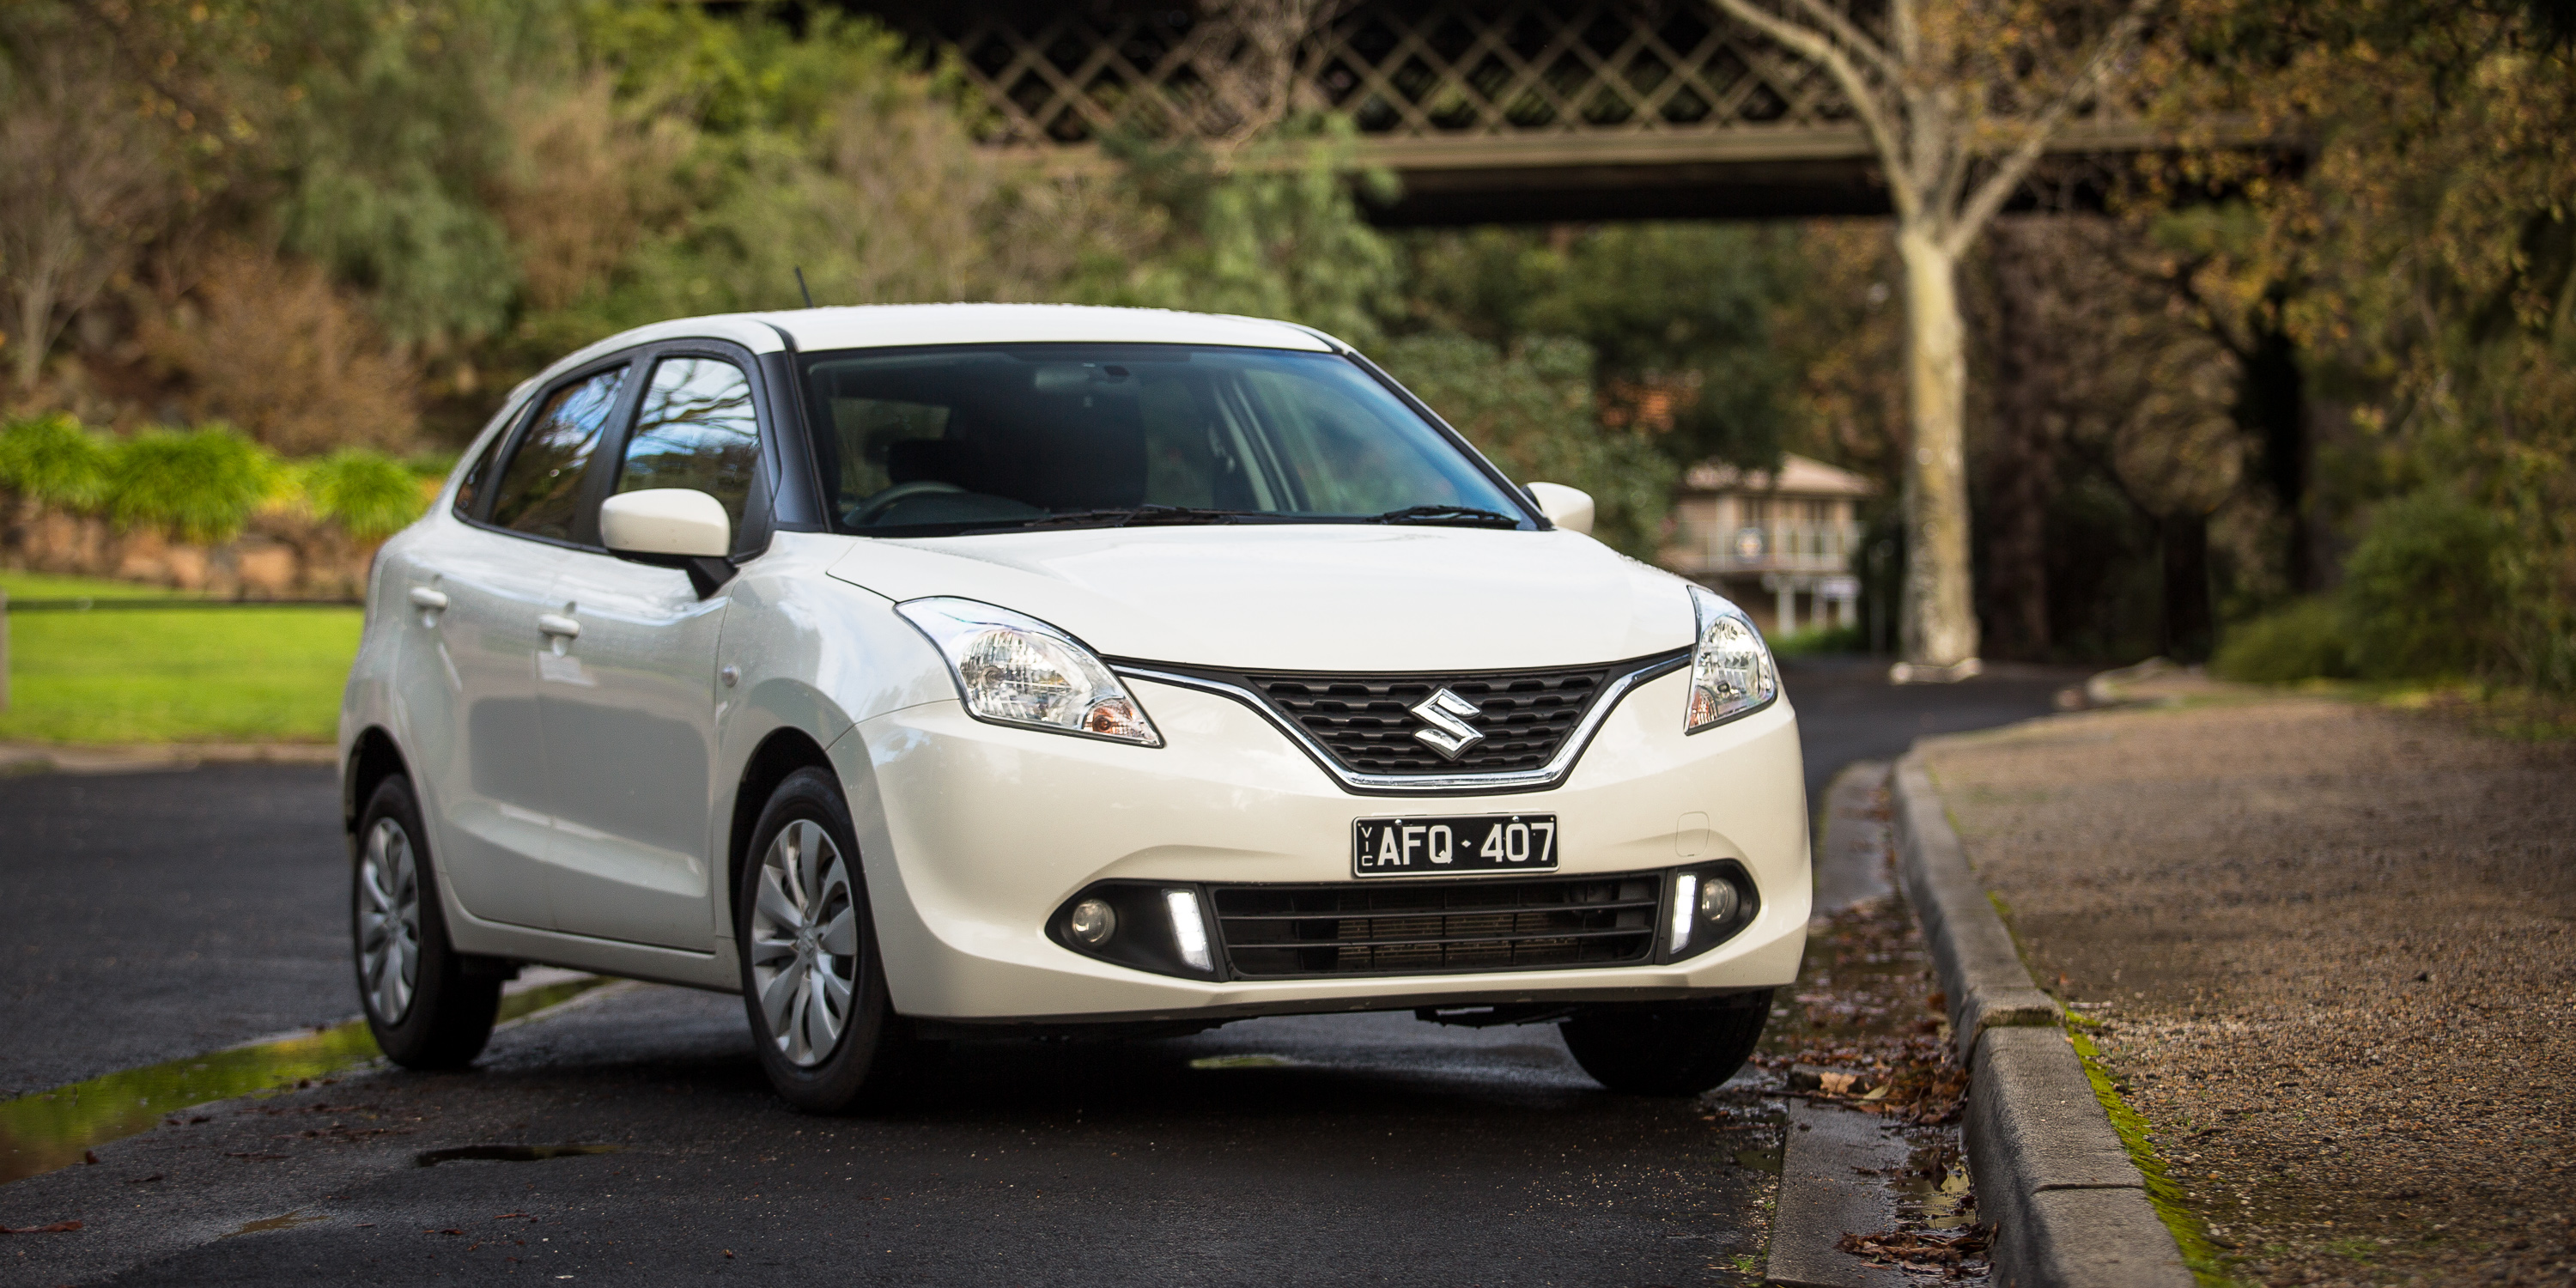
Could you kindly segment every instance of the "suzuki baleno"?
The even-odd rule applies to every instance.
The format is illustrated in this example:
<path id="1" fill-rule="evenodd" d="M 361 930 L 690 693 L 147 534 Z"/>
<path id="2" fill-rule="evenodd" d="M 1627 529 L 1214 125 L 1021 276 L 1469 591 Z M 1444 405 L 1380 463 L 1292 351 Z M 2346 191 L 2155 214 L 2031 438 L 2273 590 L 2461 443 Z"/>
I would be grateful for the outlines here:
<path id="1" fill-rule="evenodd" d="M 1402 1010 L 1449 1024 L 1555 1023 L 1579 1065 L 1612 1089 L 1672 1095 L 1717 1085 L 1745 1060 L 1802 951 L 1811 882 L 1797 728 L 1761 635 L 1732 603 L 1593 541 L 1590 500 L 1575 489 L 1513 482 L 1381 370 L 1333 338 L 1282 322 L 1140 310 L 952 305 L 809 310 L 671 321 L 603 340 L 520 387 L 471 448 L 427 516 L 383 546 L 341 721 L 358 985 L 378 1042 L 410 1067 L 459 1066 L 482 1050 L 503 979 L 532 962 L 742 994 L 767 1074 L 795 1106 L 836 1111 L 881 1088 L 928 1043 L 1017 1034 L 1177 1034 L 1255 1015 Z"/>

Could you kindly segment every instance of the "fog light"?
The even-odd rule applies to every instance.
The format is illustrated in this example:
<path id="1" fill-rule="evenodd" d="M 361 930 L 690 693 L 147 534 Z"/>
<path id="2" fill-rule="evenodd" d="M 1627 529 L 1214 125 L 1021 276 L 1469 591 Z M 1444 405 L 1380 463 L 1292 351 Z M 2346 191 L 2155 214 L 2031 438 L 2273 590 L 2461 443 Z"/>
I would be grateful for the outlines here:
<path id="1" fill-rule="evenodd" d="M 1115 934 L 1117 927 L 1117 915 L 1111 904 L 1096 898 L 1089 898 L 1078 902 L 1071 911 L 1066 930 L 1073 938 L 1085 946 L 1096 947 L 1106 942 Z"/>
<path id="2" fill-rule="evenodd" d="M 1672 871 L 1668 891 L 1659 961 L 1674 962 L 1709 951 L 1745 929 L 1759 913 L 1760 894 L 1740 862 L 1729 859 Z"/>
<path id="3" fill-rule="evenodd" d="M 1740 901 L 1740 897 L 1734 885 L 1722 879 L 1712 879 L 1704 884 L 1699 895 L 1699 917 L 1705 923 L 1721 923 L 1732 917 Z"/>

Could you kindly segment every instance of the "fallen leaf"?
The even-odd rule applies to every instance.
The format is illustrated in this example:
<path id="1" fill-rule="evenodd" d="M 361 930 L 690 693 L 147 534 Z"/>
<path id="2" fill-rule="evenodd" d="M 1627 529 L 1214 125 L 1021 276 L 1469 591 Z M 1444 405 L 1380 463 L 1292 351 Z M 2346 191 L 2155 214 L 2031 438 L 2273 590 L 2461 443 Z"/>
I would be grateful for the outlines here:
<path id="1" fill-rule="evenodd" d="M 21 1228 L 11 1228 L 0 1225 L 0 1234 L 62 1233 L 80 1231 L 83 1227 L 83 1222 L 76 1220 L 65 1220 L 42 1226 Z"/>
<path id="2" fill-rule="evenodd" d="M 100 1161 L 94 1151 L 85 1151 L 84 1156 L 85 1165 L 97 1165 Z"/>
<path id="3" fill-rule="evenodd" d="M 141 1184 L 161 1181 L 165 1178 L 163 1173 L 155 1173 L 150 1175 L 128 1179 L 127 1184 Z"/>

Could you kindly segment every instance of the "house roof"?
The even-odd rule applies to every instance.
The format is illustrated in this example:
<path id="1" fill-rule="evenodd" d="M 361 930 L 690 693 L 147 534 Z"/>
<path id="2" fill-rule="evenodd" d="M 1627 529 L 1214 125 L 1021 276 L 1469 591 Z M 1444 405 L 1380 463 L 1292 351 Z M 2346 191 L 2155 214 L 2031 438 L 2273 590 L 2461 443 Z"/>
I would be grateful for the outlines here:
<path id="1" fill-rule="evenodd" d="M 1703 461 L 1686 469 L 1683 490 L 1694 492 L 1738 492 L 1801 496 L 1865 496 L 1878 491 L 1876 483 L 1860 475 L 1798 454 L 1784 454 L 1782 466 L 1776 474 L 1760 471 L 1746 472 L 1732 465 L 1716 461 Z"/>

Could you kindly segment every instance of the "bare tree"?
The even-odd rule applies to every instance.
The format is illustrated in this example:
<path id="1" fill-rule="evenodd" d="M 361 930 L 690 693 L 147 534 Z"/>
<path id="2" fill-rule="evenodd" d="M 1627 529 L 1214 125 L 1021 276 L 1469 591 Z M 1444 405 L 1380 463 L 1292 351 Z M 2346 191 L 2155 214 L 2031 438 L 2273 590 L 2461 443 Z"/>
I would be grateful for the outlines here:
<path id="1" fill-rule="evenodd" d="M 1970 523 L 1963 449 L 1966 365 L 1956 266 L 2073 114 L 2096 103 L 2133 60 L 2152 0 L 2123 0 L 2102 9 L 2040 0 L 1885 0 L 1883 20 L 1864 25 L 1864 12 L 1844 0 L 1710 0 L 1718 9 L 1833 77 L 1876 152 L 1895 212 L 1907 310 L 1907 381 L 1912 431 L 1903 490 L 1911 558 L 1905 582 L 1900 678 L 1954 679 L 1976 672 L 1979 643 L 1969 560 Z M 2089 38 L 2078 27 L 2088 17 L 2100 22 Z"/>
<path id="2" fill-rule="evenodd" d="M 1190 29 L 1191 64 L 1201 77 L 1201 89 L 1184 107 L 1196 136 L 1212 142 L 1219 151 L 1229 151 L 1260 138 L 1299 108 L 1314 105 L 1311 78 L 1301 75 L 1306 41 L 1341 9 L 1343 0 L 1211 0 L 1201 6 L 1202 20 Z"/>
<path id="3" fill-rule="evenodd" d="M 38 46 L 0 69 L 0 293 L 5 293 L 8 346 L 19 388 L 32 391 L 51 346 L 75 313 L 88 306 L 130 265 L 151 221 L 170 201 L 160 134 L 147 123 L 135 102 L 119 98 L 101 52 L 66 41 Z"/>

